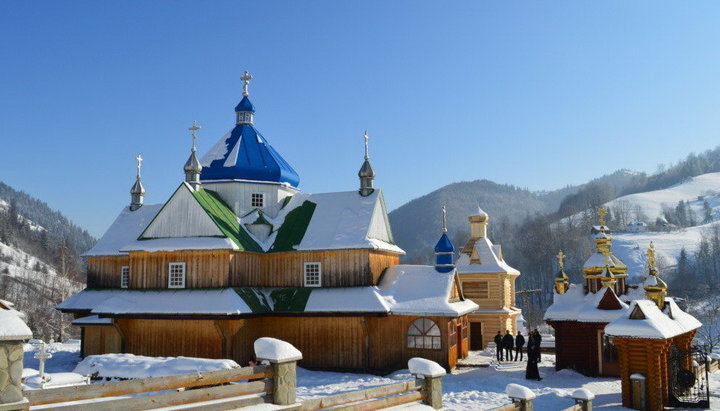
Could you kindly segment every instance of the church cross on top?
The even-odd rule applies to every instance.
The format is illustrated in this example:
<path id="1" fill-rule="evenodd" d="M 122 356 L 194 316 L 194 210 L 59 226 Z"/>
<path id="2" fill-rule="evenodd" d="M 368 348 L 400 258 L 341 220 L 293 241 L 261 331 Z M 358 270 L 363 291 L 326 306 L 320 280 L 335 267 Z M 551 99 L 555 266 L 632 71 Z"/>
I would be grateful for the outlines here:
<path id="1" fill-rule="evenodd" d="M 196 145 L 197 133 L 196 135 L 197 130 L 201 129 L 202 127 L 198 125 L 197 121 L 195 120 L 190 128 L 187 129 L 191 131 L 192 141 L 192 151 L 195 152 L 196 150 Z"/>
<path id="2" fill-rule="evenodd" d="M 141 156 L 141 154 L 138 154 L 136 158 L 135 158 L 137 162 L 137 178 L 139 179 L 141 176 L 141 166 L 143 159 Z"/>
<path id="3" fill-rule="evenodd" d="M 654 244 L 655 243 L 651 242 L 646 253 L 647 264 L 649 269 L 651 270 L 656 268 L 656 257 Z"/>
<path id="4" fill-rule="evenodd" d="M 243 82 L 243 96 L 248 96 L 249 94 L 249 83 L 253 78 L 253 76 L 247 70 L 243 73 L 245 74 L 240 78 Z"/>
<path id="5" fill-rule="evenodd" d="M 566 257 L 566 255 L 561 251 L 560 250 L 556 257 L 558 260 L 559 269 L 562 270 L 564 270 L 564 260 Z"/>
<path id="6" fill-rule="evenodd" d="M 447 206 L 443 205 L 442 210 L 442 231 L 443 233 L 447 233 L 448 229 L 447 231 L 446 211 L 446 207 Z"/>
<path id="7" fill-rule="evenodd" d="M 364 139 L 365 155 L 365 159 L 368 160 L 369 158 L 369 153 L 368 144 L 369 138 L 367 130 L 364 133 Z"/>
<path id="8" fill-rule="evenodd" d="M 602 207 L 600 208 L 599 208 L 597 212 L 599 219 L 599 225 L 602 226 L 606 226 L 606 222 L 605 217 L 608 213 L 606 209 Z"/>

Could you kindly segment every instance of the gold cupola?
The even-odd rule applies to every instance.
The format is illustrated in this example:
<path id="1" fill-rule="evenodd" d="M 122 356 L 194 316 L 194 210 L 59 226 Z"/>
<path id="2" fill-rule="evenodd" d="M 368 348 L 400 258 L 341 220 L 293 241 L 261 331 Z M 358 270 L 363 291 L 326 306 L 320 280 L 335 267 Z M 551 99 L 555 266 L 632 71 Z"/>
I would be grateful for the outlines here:
<path id="1" fill-rule="evenodd" d="M 559 270 L 556 275 L 554 280 L 555 284 L 555 289 L 558 294 L 562 294 L 566 293 L 569 287 L 569 279 L 564 270 L 564 260 L 566 257 L 564 253 L 561 250 L 557 255 Z"/>
<path id="2" fill-rule="evenodd" d="M 660 278 L 656 264 L 656 258 L 654 244 L 651 242 L 646 254 L 648 269 L 648 275 L 643 283 L 646 297 L 651 300 L 662 310 L 665 305 L 665 299 L 667 296 L 668 285 Z"/>

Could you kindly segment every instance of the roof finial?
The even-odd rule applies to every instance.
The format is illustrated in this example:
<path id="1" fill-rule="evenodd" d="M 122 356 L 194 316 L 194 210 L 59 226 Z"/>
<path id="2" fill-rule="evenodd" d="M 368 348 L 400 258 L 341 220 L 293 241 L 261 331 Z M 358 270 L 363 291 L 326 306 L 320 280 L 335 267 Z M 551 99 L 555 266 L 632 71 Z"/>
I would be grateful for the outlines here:
<path id="1" fill-rule="evenodd" d="M 365 160 L 368 160 L 369 158 L 369 149 L 368 144 L 369 138 L 367 130 L 365 130 L 364 135 L 365 158 Z"/>
<path id="2" fill-rule="evenodd" d="M 601 227 L 606 226 L 606 222 L 605 217 L 608 213 L 606 209 L 604 207 L 600 207 L 597 212 L 599 218 L 598 219 L 599 224 Z"/>
<path id="3" fill-rule="evenodd" d="M 141 177 L 141 168 L 143 159 L 141 156 L 141 154 L 138 154 L 135 159 L 136 159 L 137 163 L 137 171 L 136 178 L 139 180 Z"/>
<path id="4" fill-rule="evenodd" d="M 196 146 L 197 133 L 196 135 L 197 130 L 201 129 L 202 127 L 197 124 L 199 123 L 195 120 L 190 128 L 187 129 L 191 131 L 192 141 L 192 152 L 196 152 L 197 151 Z"/>
<path id="5" fill-rule="evenodd" d="M 652 273 L 657 270 L 655 269 L 657 268 L 656 263 L 656 255 L 655 251 L 654 242 L 651 241 L 649 245 L 648 249 L 646 253 L 647 265 L 650 272 Z"/>
<path id="6" fill-rule="evenodd" d="M 564 260 L 566 257 L 566 255 L 561 251 L 560 250 L 556 257 L 558 260 L 559 271 L 560 270 L 564 270 Z"/>
<path id="7" fill-rule="evenodd" d="M 243 96 L 249 96 L 249 83 L 253 78 L 253 77 L 248 70 L 244 71 L 244 75 L 240 78 L 243 82 Z"/>
<path id="8" fill-rule="evenodd" d="M 442 231 L 443 233 L 447 233 L 448 232 L 447 228 L 446 213 L 446 207 L 444 204 L 442 207 Z"/>

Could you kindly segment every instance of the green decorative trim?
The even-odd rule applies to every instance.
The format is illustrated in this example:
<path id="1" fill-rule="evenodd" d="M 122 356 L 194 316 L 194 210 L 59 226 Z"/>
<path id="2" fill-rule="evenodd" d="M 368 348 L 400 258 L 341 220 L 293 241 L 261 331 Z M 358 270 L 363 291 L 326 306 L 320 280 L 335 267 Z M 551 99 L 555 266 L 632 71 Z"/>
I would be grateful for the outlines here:
<path id="1" fill-rule="evenodd" d="M 306 232 L 315 210 L 316 204 L 307 200 L 301 205 L 288 213 L 282 225 L 278 230 L 277 236 L 273 245 L 268 252 L 277 252 L 296 251 L 295 247 L 300 244 Z"/>
<path id="2" fill-rule="evenodd" d="M 191 192 L 193 196 L 220 230 L 238 246 L 242 251 L 263 252 L 261 248 L 240 225 L 239 219 L 229 207 L 224 202 L 217 193 L 202 188 Z"/>
<path id="3" fill-rule="evenodd" d="M 271 313 L 276 312 L 280 313 L 299 312 L 304 312 L 312 289 L 292 287 L 288 288 L 275 288 L 273 289 L 267 288 L 243 287 L 234 289 L 235 291 L 251 309 L 253 313 Z"/>

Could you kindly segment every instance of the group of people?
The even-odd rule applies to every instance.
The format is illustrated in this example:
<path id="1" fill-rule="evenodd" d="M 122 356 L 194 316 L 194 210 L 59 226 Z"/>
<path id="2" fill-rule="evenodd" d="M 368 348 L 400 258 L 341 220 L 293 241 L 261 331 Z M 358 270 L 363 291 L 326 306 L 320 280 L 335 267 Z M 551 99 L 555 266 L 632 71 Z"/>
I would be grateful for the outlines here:
<path id="1" fill-rule="evenodd" d="M 525 338 L 519 330 L 514 338 L 508 329 L 504 337 L 499 330 L 494 340 L 496 345 L 496 355 L 497 361 L 523 361 L 523 349 L 526 342 Z M 536 328 L 529 333 L 527 341 L 527 360 L 526 379 L 532 379 L 541 380 L 539 373 L 538 364 L 541 360 L 541 345 L 542 337 Z"/>

